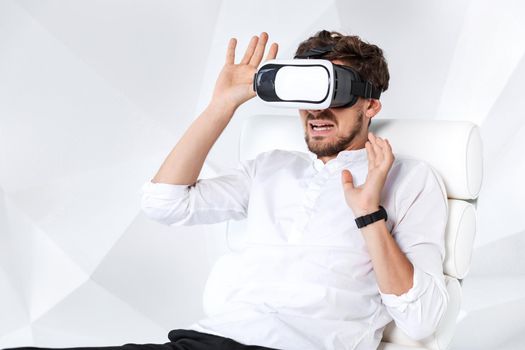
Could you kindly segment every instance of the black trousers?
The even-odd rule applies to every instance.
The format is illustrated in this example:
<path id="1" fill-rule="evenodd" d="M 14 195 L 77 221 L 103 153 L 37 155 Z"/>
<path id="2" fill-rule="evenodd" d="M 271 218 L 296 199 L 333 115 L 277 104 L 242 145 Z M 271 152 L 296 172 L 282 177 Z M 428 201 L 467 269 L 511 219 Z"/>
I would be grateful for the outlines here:
<path id="1" fill-rule="evenodd" d="M 33 350 L 42 349 L 81 350 L 85 349 L 94 350 L 98 349 L 103 350 L 277 350 L 275 349 L 252 345 L 244 345 L 232 339 L 191 330 L 180 329 L 170 330 L 168 337 L 170 342 L 162 344 L 135 344 L 131 343 L 118 346 L 90 347 L 56 348 L 26 347 L 9 348 L 3 350 Z"/>

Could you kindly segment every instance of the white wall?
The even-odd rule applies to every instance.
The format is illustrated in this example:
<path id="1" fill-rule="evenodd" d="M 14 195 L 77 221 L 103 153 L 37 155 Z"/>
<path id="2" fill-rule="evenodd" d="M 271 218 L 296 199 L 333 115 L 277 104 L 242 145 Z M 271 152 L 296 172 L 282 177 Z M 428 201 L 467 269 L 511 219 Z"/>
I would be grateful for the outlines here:
<path id="1" fill-rule="evenodd" d="M 468 120 L 480 125 L 484 144 L 484 185 L 478 202 L 479 228 L 471 273 L 464 281 L 464 306 L 453 349 L 517 349 L 524 346 L 525 282 L 523 205 L 525 169 L 525 99 L 521 97 L 525 81 L 525 3 L 514 1 L 359 1 L 251 1 L 231 0 L 200 2 L 159 0 L 65 1 L 0 0 L 0 347 L 29 345 L 48 346 L 112 345 L 128 342 L 165 342 L 168 330 L 185 326 L 203 316 L 200 297 L 211 263 L 223 250 L 224 224 L 176 228 L 165 227 L 145 218 L 139 208 L 140 186 L 152 177 L 174 144 L 208 101 L 230 37 L 237 37 L 239 51 L 244 49 L 251 36 L 266 30 L 280 45 L 279 58 L 290 58 L 299 42 L 323 28 L 357 34 L 385 50 L 392 76 L 389 90 L 382 96 L 383 108 L 379 118 L 418 118 Z M 264 106 L 254 99 L 242 106 L 209 155 L 202 176 L 211 176 L 237 163 L 237 137 L 244 118 L 251 113 L 283 113 Z"/>

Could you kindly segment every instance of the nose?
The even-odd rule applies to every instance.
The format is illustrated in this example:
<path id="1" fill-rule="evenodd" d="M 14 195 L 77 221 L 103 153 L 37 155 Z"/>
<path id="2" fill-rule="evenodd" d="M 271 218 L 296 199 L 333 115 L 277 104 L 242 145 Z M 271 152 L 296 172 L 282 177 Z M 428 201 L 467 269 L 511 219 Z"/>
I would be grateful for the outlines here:
<path id="1" fill-rule="evenodd" d="M 322 112 L 324 110 L 322 109 L 307 109 L 306 111 L 314 116 L 316 116 Z"/>

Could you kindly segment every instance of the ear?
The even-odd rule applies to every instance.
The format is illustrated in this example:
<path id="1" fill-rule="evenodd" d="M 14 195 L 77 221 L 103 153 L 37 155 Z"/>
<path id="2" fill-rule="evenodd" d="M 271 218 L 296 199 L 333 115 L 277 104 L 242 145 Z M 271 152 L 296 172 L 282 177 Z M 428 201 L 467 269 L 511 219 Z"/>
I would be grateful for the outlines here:
<path id="1" fill-rule="evenodd" d="M 367 106 L 365 112 L 365 116 L 369 118 L 371 118 L 375 116 L 381 109 L 382 105 L 379 99 L 374 99 L 372 98 L 367 100 Z"/>

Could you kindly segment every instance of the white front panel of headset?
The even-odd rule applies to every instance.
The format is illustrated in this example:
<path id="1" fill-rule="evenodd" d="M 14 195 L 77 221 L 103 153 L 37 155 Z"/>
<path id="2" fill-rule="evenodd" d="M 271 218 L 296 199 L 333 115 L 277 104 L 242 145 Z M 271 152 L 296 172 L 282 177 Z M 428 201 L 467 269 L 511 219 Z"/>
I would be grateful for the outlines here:
<path id="1" fill-rule="evenodd" d="M 316 103 L 322 102 L 329 97 L 330 77 L 326 68 L 322 66 L 286 66 L 279 69 L 276 74 L 275 81 L 275 91 L 277 96 L 284 101 L 307 101 L 312 103 Z"/>

